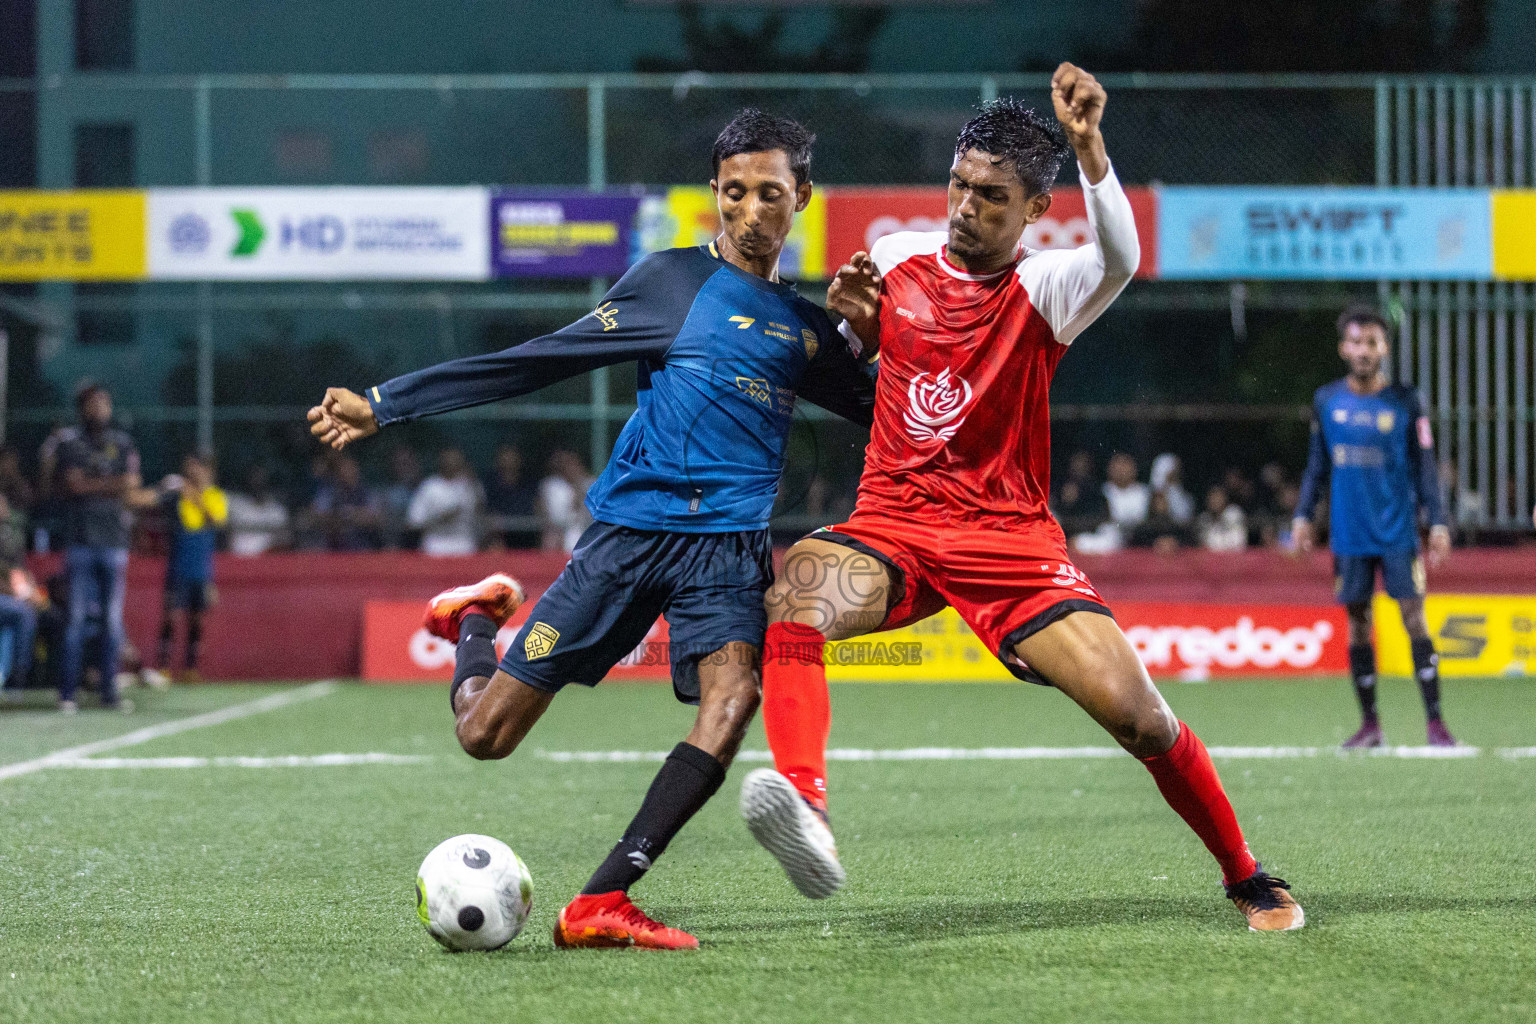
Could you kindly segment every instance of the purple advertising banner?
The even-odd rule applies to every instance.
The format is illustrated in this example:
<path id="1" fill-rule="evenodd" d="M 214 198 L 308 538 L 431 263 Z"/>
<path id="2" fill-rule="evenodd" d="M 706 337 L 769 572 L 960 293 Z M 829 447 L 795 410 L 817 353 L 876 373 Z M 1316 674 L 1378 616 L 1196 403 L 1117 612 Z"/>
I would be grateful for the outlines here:
<path id="1" fill-rule="evenodd" d="M 491 270 L 494 277 L 619 277 L 631 263 L 632 236 L 641 198 L 633 195 L 510 189 L 493 191 L 490 208 L 491 232 Z"/>

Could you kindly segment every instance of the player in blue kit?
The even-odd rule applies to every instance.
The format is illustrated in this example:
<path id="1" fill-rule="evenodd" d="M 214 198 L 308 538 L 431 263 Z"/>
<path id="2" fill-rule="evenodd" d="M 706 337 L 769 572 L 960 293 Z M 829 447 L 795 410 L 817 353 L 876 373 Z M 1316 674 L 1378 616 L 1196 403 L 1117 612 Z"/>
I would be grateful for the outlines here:
<path id="1" fill-rule="evenodd" d="M 639 363 L 637 407 L 585 502 L 594 519 L 559 578 L 539 600 L 498 666 L 492 639 L 523 599 L 516 582 L 503 574 L 440 594 L 429 605 L 426 628 L 458 645 L 451 697 L 461 746 L 475 758 L 501 758 L 512 752 L 565 684 L 593 685 L 641 642 L 659 614 L 670 624 L 672 679 L 678 699 L 700 705 L 695 725 L 665 761 L 633 822 L 584 890 L 558 917 L 556 945 L 696 948 L 695 937 L 650 919 L 630 902 L 627 892 L 720 785 L 760 699 L 759 653 L 766 628 L 764 593 L 773 580 L 768 522 L 783 465 L 797 395 L 867 427 L 872 418 L 874 373 L 819 309 L 778 278 L 778 260 L 794 216 L 811 200 L 809 169 L 813 137 L 795 122 L 748 109 L 735 118 L 714 143 L 713 180 L 723 231 L 712 245 L 653 253 L 627 272 L 593 312 L 558 332 L 497 353 L 452 361 L 376 385 L 362 395 L 334 387 L 309 415 L 314 435 L 338 449 L 389 424 L 520 395 L 596 367 L 629 360 Z M 836 307 L 845 284 L 839 278 L 828 292 Z"/>
<path id="2" fill-rule="evenodd" d="M 1384 742 L 1376 707 L 1376 670 L 1372 636 L 1371 600 L 1379 567 L 1387 594 L 1397 601 L 1410 641 L 1416 677 L 1426 709 L 1428 743 L 1439 746 L 1456 745 L 1441 715 L 1437 654 L 1427 630 L 1424 609 L 1426 575 L 1419 544 L 1420 511 L 1429 521 L 1429 561 L 1435 566 L 1450 553 L 1450 536 L 1439 484 L 1430 424 L 1416 390 L 1389 382 L 1382 368 L 1389 349 L 1389 323 L 1369 306 L 1349 306 L 1338 319 L 1339 353 L 1350 371 L 1344 378 L 1319 388 L 1314 397 L 1310 451 L 1293 526 L 1299 550 L 1310 550 L 1315 540 L 1311 518 L 1325 484 L 1330 486 L 1330 545 L 1334 555 L 1337 598 L 1348 608 L 1350 669 L 1363 717 L 1361 728 L 1343 744 L 1347 748 L 1378 747 Z"/>

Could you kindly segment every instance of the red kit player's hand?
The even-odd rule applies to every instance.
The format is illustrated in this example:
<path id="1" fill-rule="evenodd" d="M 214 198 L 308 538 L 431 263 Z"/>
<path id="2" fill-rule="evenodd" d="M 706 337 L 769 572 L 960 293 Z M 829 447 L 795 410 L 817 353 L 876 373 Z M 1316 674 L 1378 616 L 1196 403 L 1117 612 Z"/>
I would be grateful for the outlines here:
<path id="1" fill-rule="evenodd" d="M 860 251 L 838 270 L 828 289 L 826 306 L 846 319 L 868 348 L 873 348 L 878 336 L 878 324 L 881 277 L 873 260 L 866 252 Z"/>
<path id="2" fill-rule="evenodd" d="M 1104 89 L 1091 74 L 1072 64 L 1064 62 L 1057 68 L 1052 79 L 1052 99 L 1057 117 L 1075 148 L 1090 141 L 1098 132 L 1107 97 Z"/>

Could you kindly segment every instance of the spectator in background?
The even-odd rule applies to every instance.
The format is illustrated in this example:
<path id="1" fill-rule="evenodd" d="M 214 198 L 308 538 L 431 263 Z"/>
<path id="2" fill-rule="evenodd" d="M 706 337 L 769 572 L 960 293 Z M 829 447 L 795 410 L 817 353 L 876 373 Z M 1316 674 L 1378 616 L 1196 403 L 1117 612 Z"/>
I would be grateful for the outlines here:
<path id="1" fill-rule="evenodd" d="M 0 688 L 8 687 L 15 680 L 24 680 L 31 665 L 39 612 L 47 603 L 46 598 L 25 566 L 25 531 L 18 524 L 5 494 L 0 490 L 0 631 L 8 631 L 10 638 L 10 664 L 0 663 Z"/>
<path id="2" fill-rule="evenodd" d="M 421 480 L 421 468 L 415 452 L 408 447 L 400 446 L 392 450 L 389 460 L 390 481 L 380 492 L 381 531 L 383 546 L 390 550 L 415 547 L 415 539 L 409 523 L 409 507 Z"/>
<path id="3" fill-rule="evenodd" d="M 133 702 L 117 697 L 115 676 L 119 656 L 124 640 L 123 618 L 131 520 L 128 502 L 140 487 L 139 455 L 129 435 L 111 426 L 113 408 L 110 393 L 100 385 L 86 384 L 74 396 L 80 423 L 60 437 L 55 447 L 57 489 L 62 507 L 69 614 L 64 643 L 60 684 L 60 710 L 68 715 L 77 712 L 76 694 L 81 683 L 88 619 L 93 609 L 100 609 L 102 623 L 99 662 L 103 706 L 131 713 Z"/>
<path id="4" fill-rule="evenodd" d="M 1238 467 L 1230 465 L 1225 471 L 1221 485 L 1225 491 L 1230 502 L 1242 509 L 1259 509 L 1256 484 Z"/>
<path id="5" fill-rule="evenodd" d="M 503 444 L 497 450 L 492 470 L 485 481 L 486 509 L 498 538 L 507 547 L 533 547 L 537 542 L 537 535 L 528 525 L 536 520 L 538 493 L 536 485 L 523 474 L 523 458 L 520 450 L 511 444 Z M 520 526 L 509 521 L 523 520 L 524 524 Z"/>
<path id="6" fill-rule="evenodd" d="M 10 510 L 11 515 L 21 518 L 23 533 L 25 530 L 25 519 L 32 507 L 35 495 L 34 490 L 21 471 L 18 452 L 8 446 L 0 446 L 0 496 L 5 498 Z"/>
<path id="7" fill-rule="evenodd" d="M 548 462 L 549 474 L 539 484 L 539 514 L 543 523 L 542 546 L 547 550 L 573 550 L 582 533 L 592 520 L 584 505 L 585 496 L 594 479 L 576 453 L 569 450 L 558 450 L 550 455 Z"/>
<path id="8" fill-rule="evenodd" d="M 1231 501 L 1224 485 L 1213 485 L 1207 493 L 1205 508 L 1197 520 L 1197 528 L 1203 546 L 1208 550 L 1222 552 L 1243 551 L 1247 545 L 1247 523 L 1243 509 Z"/>
<path id="9" fill-rule="evenodd" d="M 1153 460 L 1150 473 L 1150 485 L 1153 492 L 1163 494 L 1166 499 L 1169 515 L 1177 524 L 1189 524 L 1195 517 L 1195 503 L 1193 497 L 1182 487 L 1182 462 L 1176 454 L 1162 453 Z"/>
<path id="10" fill-rule="evenodd" d="M 320 483 L 310 508 L 312 525 L 332 551 L 357 551 L 377 548 L 377 533 L 380 517 L 376 495 L 364 481 L 358 463 L 349 456 L 339 456 L 333 460 L 327 478 Z"/>
<path id="11" fill-rule="evenodd" d="M 1130 532 L 1130 544 L 1134 547 L 1149 547 L 1160 553 L 1171 553 L 1194 542 L 1193 530 L 1173 516 L 1168 494 L 1162 490 L 1153 490 L 1149 500 L 1148 516 Z"/>
<path id="12" fill-rule="evenodd" d="M 289 511 L 271 487 L 270 472 L 264 465 L 255 464 L 247 471 L 245 492 L 230 493 L 228 501 L 229 550 L 234 555 L 248 557 L 289 546 Z"/>
<path id="13" fill-rule="evenodd" d="M 1065 532 L 1071 534 L 1094 531 L 1109 519 L 1109 508 L 1096 477 L 1093 457 L 1088 451 L 1078 450 L 1070 456 L 1068 476 L 1057 490 L 1054 511 Z"/>
<path id="14" fill-rule="evenodd" d="M 483 492 L 462 451 L 456 448 L 448 448 L 439 453 L 436 473 L 423 481 L 413 496 L 408 509 L 409 526 L 421 530 L 421 551 L 430 556 L 455 556 L 473 554 L 478 550 Z"/>
<path id="15" fill-rule="evenodd" d="M 223 491 L 215 485 L 212 461 L 206 456 L 191 453 L 183 459 L 182 475 L 167 477 L 161 488 L 170 524 L 170 542 L 157 663 L 164 671 L 170 669 L 177 611 L 185 612 L 186 634 L 183 680 L 195 681 L 204 612 L 214 602 L 213 565 L 218 533 L 228 520 L 228 502 Z"/>
<path id="16" fill-rule="evenodd" d="M 1116 452 L 1110 459 L 1107 469 L 1108 480 L 1101 489 L 1108 505 L 1111 521 L 1127 533 L 1146 518 L 1149 510 L 1150 488 L 1137 479 L 1137 465 L 1134 459 L 1124 452 Z"/>

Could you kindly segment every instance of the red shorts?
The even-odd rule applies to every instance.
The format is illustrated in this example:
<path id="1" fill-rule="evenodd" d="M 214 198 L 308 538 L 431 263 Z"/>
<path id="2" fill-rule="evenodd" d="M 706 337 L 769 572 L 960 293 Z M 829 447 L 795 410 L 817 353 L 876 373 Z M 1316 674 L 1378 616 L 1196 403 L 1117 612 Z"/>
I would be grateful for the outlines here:
<path id="1" fill-rule="evenodd" d="M 1053 519 L 1005 531 L 918 523 L 908 519 L 866 514 L 813 533 L 810 538 L 842 544 L 872 555 L 891 570 L 897 584 L 880 631 L 910 625 L 951 606 L 1005 666 L 1019 678 L 1041 683 L 1011 652 L 1016 644 L 1074 611 L 1112 614 L 1085 575 L 1071 563 L 1062 531 Z"/>

